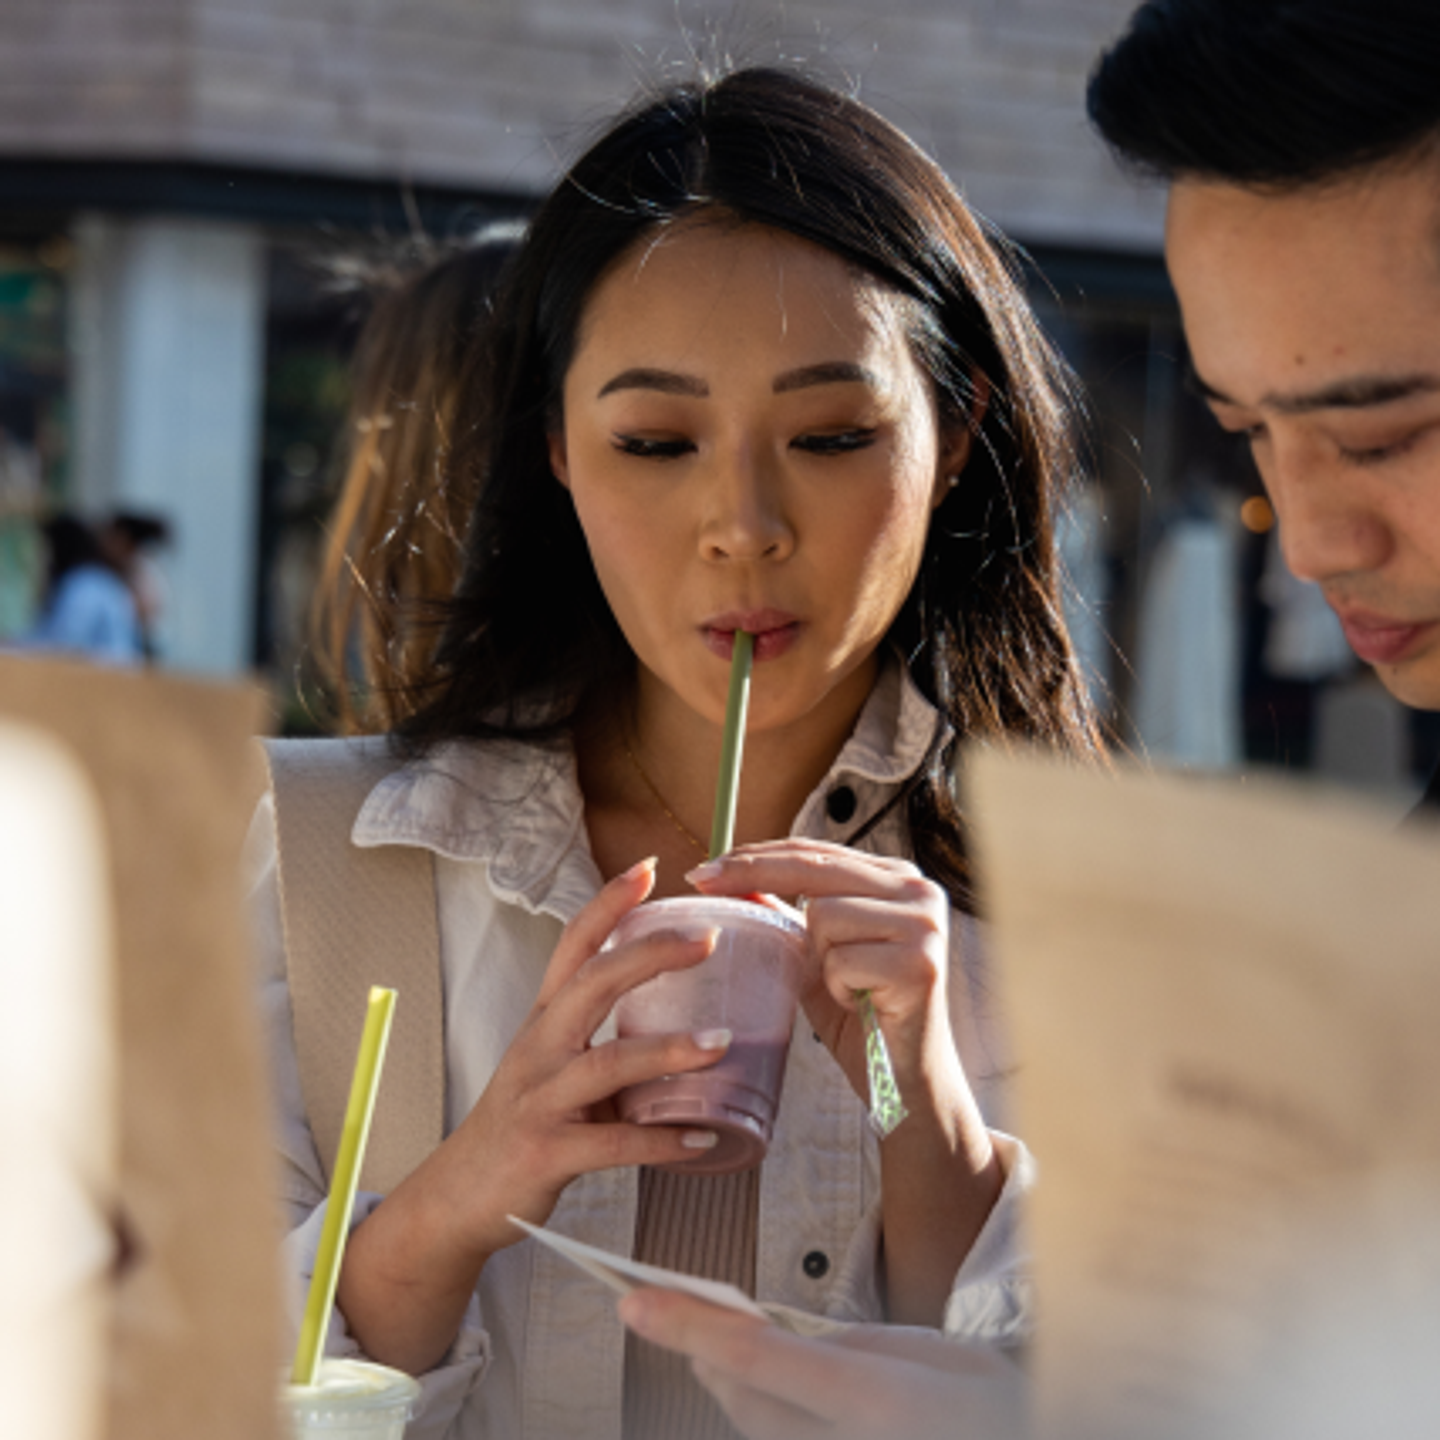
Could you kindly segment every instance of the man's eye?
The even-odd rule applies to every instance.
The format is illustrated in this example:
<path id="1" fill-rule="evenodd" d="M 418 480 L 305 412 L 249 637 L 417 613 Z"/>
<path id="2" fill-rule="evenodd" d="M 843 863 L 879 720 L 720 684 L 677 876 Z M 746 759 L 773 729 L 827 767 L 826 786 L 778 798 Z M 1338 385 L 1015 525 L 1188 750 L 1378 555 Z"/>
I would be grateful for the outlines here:
<path id="1" fill-rule="evenodd" d="M 1400 456 L 1410 449 L 1413 443 L 1413 437 L 1407 437 L 1387 445 L 1355 449 L 1340 446 L 1339 451 L 1342 458 L 1346 463 L 1360 467 L 1380 464 Z"/>
<path id="2" fill-rule="evenodd" d="M 793 447 L 818 456 L 842 454 L 860 450 L 874 443 L 876 432 L 873 428 L 859 428 L 845 431 L 802 435 L 792 442 Z"/>
<path id="3" fill-rule="evenodd" d="M 647 439 L 639 436 L 615 435 L 614 446 L 621 453 L 639 458 L 658 459 L 675 459 L 694 450 L 693 442 L 683 439 Z"/>

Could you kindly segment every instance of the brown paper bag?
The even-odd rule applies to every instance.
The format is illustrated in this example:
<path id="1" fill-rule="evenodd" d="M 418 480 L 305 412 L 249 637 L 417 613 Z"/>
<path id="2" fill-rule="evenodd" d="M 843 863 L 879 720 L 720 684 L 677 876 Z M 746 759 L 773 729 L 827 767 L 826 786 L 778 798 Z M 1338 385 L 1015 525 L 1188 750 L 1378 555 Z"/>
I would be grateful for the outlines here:
<path id="1" fill-rule="evenodd" d="M 101 1440 L 111 1331 L 115 1249 L 109 1209 L 118 1179 L 113 936 L 103 823 L 85 775 L 70 753 L 41 731 L 0 718 L 0 1093 L 0 1396 L 4 1396 L 4 1433 L 36 1440 Z"/>
<path id="2" fill-rule="evenodd" d="M 1283 1436 L 1339 1440 L 1362 1434 L 1419 1440 L 1440 1432 L 1440 1009 L 1440 837 L 1350 800 L 1289 785 L 1076 769 L 1049 758 L 974 755 L 965 778 L 1015 1061 L 1018 1130 L 1035 1152 L 1040 1174 L 1027 1217 L 1036 1261 L 1039 1319 L 1034 1358 L 1038 1431 L 1047 1440 L 1253 1440 Z"/>
<path id="3" fill-rule="evenodd" d="M 265 712 L 258 690 L 98 669 L 74 662 L 0 657 L 0 717 L 29 722 L 69 748 L 89 777 L 104 818 L 115 912 L 119 1098 L 119 1182 L 110 1206 L 118 1243 L 105 1436 L 117 1440 L 269 1440 L 278 1433 L 275 1396 L 281 1362 L 278 1236 L 261 1048 L 241 912 L 239 853 L 253 803 L 263 783 L 250 742 Z"/>

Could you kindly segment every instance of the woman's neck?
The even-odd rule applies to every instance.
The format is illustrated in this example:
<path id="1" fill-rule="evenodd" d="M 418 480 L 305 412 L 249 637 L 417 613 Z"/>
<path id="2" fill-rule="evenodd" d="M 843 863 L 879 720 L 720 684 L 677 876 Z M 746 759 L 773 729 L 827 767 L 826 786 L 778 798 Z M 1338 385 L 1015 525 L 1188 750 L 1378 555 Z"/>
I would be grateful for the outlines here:
<path id="1" fill-rule="evenodd" d="M 683 893 L 683 872 L 706 857 L 722 740 L 722 728 L 691 710 L 668 691 L 657 694 L 642 681 L 630 707 L 617 707 L 580 725 L 577 736 L 581 784 L 593 854 L 607 878 L 648 853 L 660 856 L 660 893 Z M 826 774 L 851 733 L 876 671 L 873 665 L 830 704 L 818 706 L 797 722 L 747 733 L 737 804 L 734 843 L 738 845 L 787 836 L 802 805 Z"/>

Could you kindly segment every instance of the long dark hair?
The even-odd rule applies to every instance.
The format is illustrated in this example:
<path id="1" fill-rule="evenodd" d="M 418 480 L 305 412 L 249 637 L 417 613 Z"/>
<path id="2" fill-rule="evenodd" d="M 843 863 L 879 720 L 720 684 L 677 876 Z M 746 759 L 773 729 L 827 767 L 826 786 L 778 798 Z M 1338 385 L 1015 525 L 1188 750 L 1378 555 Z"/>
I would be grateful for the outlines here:
<path id="1" fill-rule="evenodd" d="M 1440 7 L 1431 0 L 1150 0 L 1136 10 L 1125 33 L 1098 61 L 1087 89 L 1090 118 L 1107 142 L 1133 168 L 1165 178 L 1189 176 L 1252 186 L 1287 188 L 1324 181 L 1404 155 L 1440 138 Z"/>
<path id="2" fill-rule="evenodd" d="M 428 663 L 434 640 L 426 625 L 430 606 L 451 594 L 463 565 L 464 537 L 474 505 L 474 475 L 448 465 L 451 433 L 468 356 L 479 345 L 497 279 L 519 239 L 516 227 L 501 222 L 454 241 L 426 244 L 409 263 L 410 247 L 365 277 L 374 302 L 358 338 L 352 366 L 352 394 L 342 448 L 344 470 L 329 520 L 311 611 L 312 654 L 338 728 L 345 732 L 390 730 L 408 714 L 408 685 Z"/>
<path id="3" fill-rule="evenodd" d="M 1052 496 L 1076 471 L 1068 377 L 1036 328 L 1003 245 L 971 213 L 939 169 L 900 132 L 862 104 L 801 75 L 783 70 L 752 69 L 670 89 L 624 114 L 574 165 L 539 209 L 496 305 L 483 361 L 466 390 L 472 447 L 458 435 L 456 460 L 480 477 L 465 571 L 413 714 L 399 729 L 400 743 L 412 753 L 449 738 L 564 733 L 589 697 L 621 693 L 634 676 L 634 657 L 601 591 L 570 496 L 551 474 L 547 448 L 585 304 L 599 279 L 639 238 L 702 210 L 788 232 L 842 258 L 904 297 L 914 354 L 933 384 L 943 422 L 973 425 L 972 460 L 933 516 L 921 572 L 889 636 L 921 690 L 950 720 L 955 736 L 934 753 L 904 797 L 917 862 L 962 904 L 970 903 L 970 877 L 951 777 L 954 746 L 960 737 L 1026 737 L 1085 752 L 1095 745 L 1093 725 L 1060 615 L 1051 529 Z M 988 383 L 989 400 L 978 423 L 971 420 L 972 375 Z"/>

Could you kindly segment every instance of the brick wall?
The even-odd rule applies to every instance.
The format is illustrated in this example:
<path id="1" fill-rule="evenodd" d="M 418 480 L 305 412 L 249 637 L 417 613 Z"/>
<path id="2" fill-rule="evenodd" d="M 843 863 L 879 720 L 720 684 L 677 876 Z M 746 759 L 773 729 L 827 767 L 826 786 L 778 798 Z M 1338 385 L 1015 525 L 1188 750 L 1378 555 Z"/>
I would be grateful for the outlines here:
<path id="1" fill-rule="evenodd" d="M 5 0 L 0 9 L 0 154 L 81 158 L 181 159 L 529 192 L 543 188 L 588 132 L 644 80 L 693 72 L 695 56 L 726 54 L 761 63 L 792 55 L 854 82 L 862 95 L 936 155 L 981 210 L 1023 239 L 1150 249 L 1159 244 L 1159 196 L 1120 177 L 1084 124 L 1083 79 L 1100 45 L 1120 29 L 1133 0 L 907 0 L 713 4 L 684 0 Z"/>

